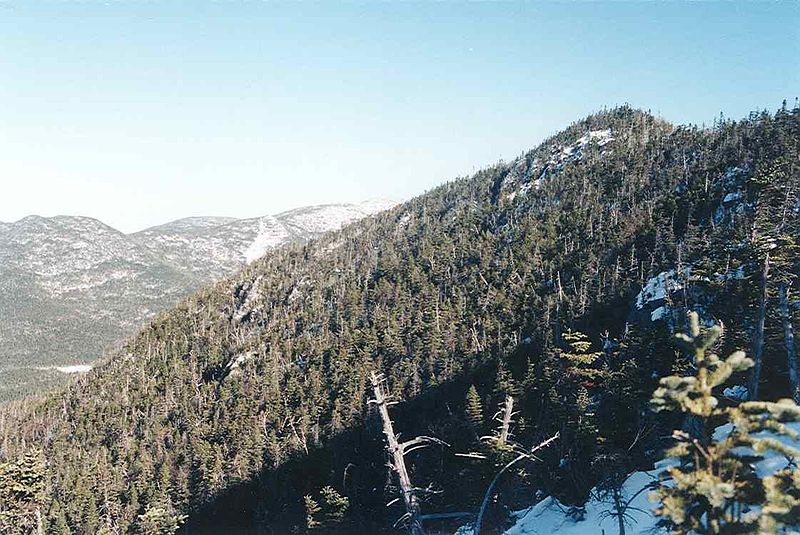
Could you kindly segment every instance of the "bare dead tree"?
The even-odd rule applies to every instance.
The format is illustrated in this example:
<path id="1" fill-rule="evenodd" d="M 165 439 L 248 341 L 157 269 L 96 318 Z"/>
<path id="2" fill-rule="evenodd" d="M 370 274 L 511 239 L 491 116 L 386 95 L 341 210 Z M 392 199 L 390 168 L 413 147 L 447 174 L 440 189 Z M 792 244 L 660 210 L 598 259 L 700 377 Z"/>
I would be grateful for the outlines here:
<path id="1" fill-rule="evenodd" d="M 789 291 L 786 283 L 779 284 L 779 305 L 784 331 L 784 339 L 787 355 L 787 365 L 792 396 L 795 403 L 800 403 L 800 377 L 798 377 L 798 367 L 796 349 L 793 330 L 789 308 Z"/>
<path id="2" fill-rule="evenodd" d="M 758 392 L 763 359 L 764 337 L 764 331 L 766 315 L 767 297 L 767 287 L 769 275 L 769 253 L 767 253 L 764 260 L 761 280 L 760 295 L 760 304 L 753 344 L 753 352 L 752 356 L 754 363 L 750 377 L 749 392 L 749 399 L 754 401 L 758 399 Z"/>
<path id="3" fill-rule="evenodd" d="M 512 422 L 514 401 L 513 397 L 507 394 L 503 407 L 502 414 L 501 427 L 499 437 L 499 444 L 503 445 L 507 443 L 510 437 L 510 427 Z"/>
<path id="4" fill-rule="evenodd" d="M 495 486 L 505 472 L 518 462 L 525 459 L 534 460 L 539 460 L 535 455 L 536 452 L 548 446 L 559 437 L 559 433 L 556 434 L 527 451 L 517 451 L 518 455 L 504 466 L 494 477 L 486 491 L 474 525 L 472 535 L 480 535 L 483 517 L 492 492 Z"/>
<path id="5" fill-rule="evenodd" d="M 482 441 L 492 442 L 496 445 L 500 447 L 504 446 L 510 442 L 513 435 L 511 428 L 513 422 L 513 418 L 517 413 L 513 411 L 514 405 L 514 398 L 508 394 L 499 410 L 495 413 L 493 418 L 499 424 L 494 434 L 480 437 Z M 481 454 L 461 454 L 461 456 L 473 456 Z"/>
<path id="6" fill-rule="evenodd" d="M 390 457 L 389 467 L 396 473 L 400 487 L 406 513 L 398 522 L 407 520 L 411 535 L 424 535 L 421 512 L 418 494 L 422 489 L 413 486 L 405 462 L 405 455 L 411 452 L 435 443 L 444 445 L 448 445 L 435 437 L 419 436 L 401 443 L 398 438 L 388 411 L 390 403 L 384 386 L 385 380 L 384 375 L 371 372 L 371 380 L 374 398 L 368 401 L 377 407 L 383 424 L 383 432 L 387 441 L 387 451 Z"/>

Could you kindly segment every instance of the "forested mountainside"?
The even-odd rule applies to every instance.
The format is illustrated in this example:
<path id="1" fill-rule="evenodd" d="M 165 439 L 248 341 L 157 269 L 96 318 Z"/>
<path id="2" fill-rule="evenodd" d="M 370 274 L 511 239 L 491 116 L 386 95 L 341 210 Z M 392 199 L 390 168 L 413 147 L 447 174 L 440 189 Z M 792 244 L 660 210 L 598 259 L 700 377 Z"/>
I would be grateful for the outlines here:
<path id="1" fill-rule="evenodd" d="M 800 109 L 758 113 L 739 121 L 721 120 L 712 128 L 676 125 L 624 106 L 583 119 L 515 160 L 496 165 L 308 243 L 277 248 L 232 277 L 191 296 L 173 310 L 160 315 L 85 377 L 44 399 L 5 406 L 0 424 L 2 458 L 46 470 L 40 499 L 17 516 L 10 532 L 34 525 L 38 509 L 48 533 L 152 533 L 173 530 L 183 514 L 186 533 L 284 533 L 304 530 L 314 503 L 333 509 L 317 529 L 385 533 L 404 510 L 396 503 L 397 488 L 386 463 L 380 422 L 368 405 L 371 371 L 385 374 L 395 428 L 407 438 L 423 433 L 449 443 L 409 455 L 413 485 L 431 490 L 422 507 L 427 512 L 475 511 L 496 466 L 490 461 L 454 455 L 479 450 L 478 438 L 493 429 L 492 416 L 508 393 L 517 400 L 515 439 L 528 446 L 559 432 L 559 439 L 539 454 L 541 462 L 506 481 L 485 522 L 492 530 L 504 525 L 503 509 L 549 495 L 567 505 L 581 505 L 594 485 L 634 470 L 652 467 L 674 422 L 646 410 L 658 377 L 691 369 L 691 361 L 670 344 L 670 331 L 683 330 L 686 310 L 698 311 L 702 322 L 722 321 L 727 329 L 717 348 L 720 354 L 763 344 L 759 397 L 769 399 L 790 395 L 784 325 L 797 320 L 799 302 L 787 287 L 798 276 Z M 742 388 L 726 391 L 732 402 Z"/>
<path id="2" fill-rule="evenodd" d="M 392 203 L 371 202 L 359 204 L 338 204 L 304 207 L 276 215 L 249 219 L 198 217 L 183 219 L 127 235 L 92 218 L 60 216 L 49 218 L 30 216 L 16 222 L 0 225 L 0 400 L 17 397 L 27 392 L 39 392 L 66 380 L 66 374 L 85 369 L 116 342 L 133 333 L 157 313 L 177 304 L 180 300 L 200 288 L 235 272 L 273 247 L 293 241 L 304 241 L 386 207 Z"/>

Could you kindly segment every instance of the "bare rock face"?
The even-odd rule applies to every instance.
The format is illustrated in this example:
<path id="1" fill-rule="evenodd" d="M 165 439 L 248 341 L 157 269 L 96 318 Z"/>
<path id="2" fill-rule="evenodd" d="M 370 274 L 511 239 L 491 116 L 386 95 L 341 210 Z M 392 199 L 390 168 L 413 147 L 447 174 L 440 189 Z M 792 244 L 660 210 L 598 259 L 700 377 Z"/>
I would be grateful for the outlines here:
<path id="1" fill-rule="evenodd" d="M 291 242 L 307 240 L 389 207 L 394 203 L 373 201 L 368 203 L 313 206 L 258 218 L 195 217 L 182 219 L 131 234 L 124 234 L 93 218 L 65 216 L 49 217 L 30 216 L 13 223 L 0 222 L 0 400 L 38 391 L 57 383 L 71 373 L 82 373 L 117 340 L 125 337 L 160 311 L 167 309 L 198 288 L 235 272 L 273 248 Z"/>

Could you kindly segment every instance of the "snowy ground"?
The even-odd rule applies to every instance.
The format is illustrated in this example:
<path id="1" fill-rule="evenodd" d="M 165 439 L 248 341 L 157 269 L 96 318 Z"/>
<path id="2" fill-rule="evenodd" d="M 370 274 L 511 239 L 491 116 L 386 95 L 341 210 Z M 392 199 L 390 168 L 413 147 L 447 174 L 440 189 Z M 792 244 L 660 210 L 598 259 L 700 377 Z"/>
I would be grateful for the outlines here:
<path id="1" fill-rule="evenodd" d="M 617 518 L 609 514 L 613 509 L 611 497 L 600 497 L 594 488 L 592 497 L 585 505 L 585 512 L 578 518 L 570 514 L 570 508 L 562 504 L 554 498 L 548 497 L 529 508 L 514 513 L 515 523 L 503 535 L 541 535 L 552 534 L 575 535 L 615 535 L 620 533 Z M 670 460 L 661 460 L 653 470 L 636 472 L 630 475 L 622 486 L 622 501 L 628 503 L 625 530 L 626 535 L 653 535 L 666 534 L 667 530 L 656 526 L 657 519 L 652 512 L 658 504 L 649 501 L 650 486 L 657 480 L 658 474 L 669 466 Z M 766 452 L 763 460 L 756 464 L 756 470 L 762 478 L 786 467 L 789 462 L 786 458 L 773 452 Z M 716 440 L 722 440 L 732 429 L 730 423 L 717 428 L 714 435 Z M 788 437 L 775 437 L 779 440 L 796 448 L 800 447 L 800 442 L 792 442 Z M 466 526 L 457 531 L 457 535 L 472 535 L 472 529 Z M 800 433 L 800 423 L 788 425 L 796 431 Z M 760 433 L 756 437 L 766 436 L 766 433 Z M 787 533 L 800 533 L 795 531 Z"/>
<path id="2" fill-rule="evenodd" d="M 515 513 L 517 520 L 514 526 L 505 532 L 505 535 L 551 534 L 584 535 L 605 533 L 609 535 L 619 533 L 618 519 L 609 515 L 612 505 L 610 498 L 604 500 L 596 498 L 591 499 L 585 506 L 585 513 L 581 519 L 569 518 L 568 509 L 552 497 L 548 497 L 532 507 Z M 632 535 L 643 534 L 667 533 L 655 527 L 656 517 L 650 512 L 656 505 L 648 501 L 649 487 L 656 479 L 662 466 L 651 471 L 635 472 L 625 481 L 622 491 L 624 500 L 629 501 L 628 516 L 624 533 Z"/>

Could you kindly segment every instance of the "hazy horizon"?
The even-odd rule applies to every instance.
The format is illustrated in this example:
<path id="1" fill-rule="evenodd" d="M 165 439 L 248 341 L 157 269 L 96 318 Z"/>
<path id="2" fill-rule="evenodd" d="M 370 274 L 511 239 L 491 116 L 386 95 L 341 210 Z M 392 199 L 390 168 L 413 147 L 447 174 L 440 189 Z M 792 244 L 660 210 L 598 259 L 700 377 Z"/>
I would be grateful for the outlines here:
<path id="1" fill-rule="evenodd" d="M 373 204 L 379 204 L 389 206 L 405 201 L 405 199 L 400 200 L 388 199 L 380 199 L 374 198 L 356 202 L 346 203 L 325 203 L 319 204 L 298 206 L 287 209 L 277 213 L 264 213 L 259 216 L 249 217 L 242 217 L 211 214 L 202 214 L 183 216 L 155 223 L 146 227 L 138 228 L 129 231 L 120 229 L 109 223 L 99 218 L 87 215 L 79 214 L 64 214 L 60 213 L 49 215 L 43 215 L 35 213 L 28 214 L 17 219 L 9 221 L 4 220 L 0 220 L 0 223 L 9 224 L 15 224 L 29 217 L 38 217 L 46 219 L 50 219 L 62 217 L 71 218 L 86 218 L 99 221 L 105 225 L 121 232 L 126 235 L 133 234 L 154 228 L 167 225 L 181 221 L 195 219 L 225 219 L 231 222 L 252 219 L 257 219 L 269 216 L 280 216 L 301 209 L 307 209 L 320 208 L 328 206 L 337 206 L 346 205 L 359 206 Z M 223 225 L 227 224 L 227 222 L 220 224 Z"/>

